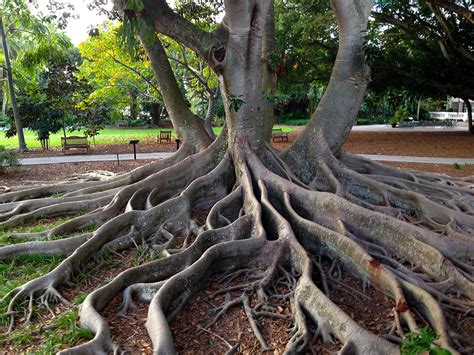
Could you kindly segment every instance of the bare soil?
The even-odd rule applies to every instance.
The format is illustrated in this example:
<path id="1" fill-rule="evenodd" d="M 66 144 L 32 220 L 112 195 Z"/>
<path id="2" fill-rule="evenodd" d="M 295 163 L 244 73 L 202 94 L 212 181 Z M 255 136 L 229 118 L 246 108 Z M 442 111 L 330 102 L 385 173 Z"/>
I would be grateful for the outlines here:
<path id="1" fill-rule="evenodd" d="M 389 155 L 412 156 L 443 157 L 474 158 L 474 136 L 464 132 L 441 131 L 441 132 L 352 132 L 343 148 L 352 153 Z"/>

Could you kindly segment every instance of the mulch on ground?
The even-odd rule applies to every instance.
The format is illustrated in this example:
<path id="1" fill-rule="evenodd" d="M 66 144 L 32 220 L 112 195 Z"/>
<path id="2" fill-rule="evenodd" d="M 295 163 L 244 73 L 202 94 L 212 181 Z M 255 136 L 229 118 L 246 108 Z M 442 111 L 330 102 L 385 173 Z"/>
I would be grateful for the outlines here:
<path id="1" fill-rule="evenodd" d="M 71 163 L 48 165 L 23 166 L 5 169 L 0 175 L 0 185 L 6 186 L 27 185 L 34 185 L 54 182 L 58 182 L 73 178 L 78 175 L 84 174 L 92 171 L 103 170 L 115 173 L 124 173 L 151 162 L 152 160 L 131 160 L 127 161 L 120 161 L 118 165 L 116 161 L 104 162 L 91 162 Z"/>
<path id="2" fill-rule="evenodd" d="M 344 149 L 352 153 L 409 156 L 470 158 L 474 158 L 474 135 L 471 135 L 466 132 L 455 132 L 443 131 L 440 132 L 352 132 L 349 138 L 345 144 Z"/>
<path id="3" fill-rule="evenodd" d="M 212 309 L 224 300 L 225 294 L 210 299 L 209 295 L 222 286 L 219 282 L 218 275 L 213 275 L 203 291 L 191 301 L 171 324 L 178 352 L 187 354 L 196 353 L 222 353 L 229 349 L 225 341 L 232 345 L 239 343 L 239 334 L 242 333 L 238 352 L 244 353 L 257 353 L 261 351 L 260 345 L 252 333 L 247 318 L 241 306 L 232 309 L 208 331 L 198 331 L 214 317 Z M 470 158 L 474 157 L 474 137 L 462 132 L 353 132 L 344 146 L 347 151 L 354 153 L 417 156 L 449 157 Z M 61 181 L 70 178 L 74 175 L 96 170 L 105 170 L 117 173 L 123 173 L 150 162 L 150 160 L 110 162 L 73 163 L 37 166 L 28 166 L 6 169 L 0 176 L 0 185 L 14 186 Z M 355 297 L 351 292 L 341 286 L 333 285 L 331 295 L 335 302 L 364 327 L 377 333 L 394 319 L 391 313 L 393 305 L 391 300 L 376 290 L 369 288 L 366 293 L 371 299 L 370 301 Z M 144 327 L 147 310 L 147 305 L 139 304 L 137 309 L 129 313 L 130 319 L 118 318 L 116 314 L 120 308 L 121 300 L 119 295 L 103 312 L 111 326 L 113 339 L 122 344 L 127 343 L 125 349 L 131 353 L 152 353 L 151 343 Z M 71 300 L 81 292 L 88 292 L 125 269 L 131 266 L 136 252 L 122 253 L 123 259 L 112 267 L 104 268 L 100 274 L 94 274 L 93 278 L 84 280 L 76 287 L 61 289 L 67 299 Z M 280 319 L 261 319 L 262 331 L 269 345 L 274 349 L 274 353 L 281 353 L 290 335 L 287 330 L 291 325 L 289 321 Z M 474 176 L 474 166 L 461 165 L 457 167 L 440 164 L 425 164 L 386 162 L 385 164 L 405 168 L 448 174 L 452 176 Z M 94 147 L 91 154 L 122 153 L 132 153 L 131 145 L 103 145 Z M 137 152 L 175 151 L 175 144 L 161 144 L 154 142 L 140 142 Z M 313 346 L 320 353 L 329 353 L 339 350 L 340 344 L 324 345 L 318 340 Z M 31 150 L 23 157 L 34 157 L 63 154 L 58 148 L 49 151 Z M 360 292 L 362 291 L 361 282 L 346 275 L 341 275 L 341 282 Z M 290 142 L 273 143 L 279 150 L 284 149 L 293 141 L 297 133 L 293 132 L 289 134 Z M 193 217 L 203 224 L 207 213 L 196 210 Z M 455 321 L 471 330 L 473 322 L 462 319 Z M 29 346 L 22 348 L 6 348 L 6 350 L 21 352 L 34 350 Z M 288 313 L 291 308 L 290 304 L 280 305 L 282 314 Z M 47 325 L 49 316 L 43 316 L 40 321 Z M 65 306 L 57 305 L 55 311 L 65 310 Z M 67 154 L 83 154 L 84 151 L 71 152 Z M 231 294 L 234 299 L 241 293 L 236 292 Z"/>
<path id="4" fill-rule="evenodd" d="M 416 156 L 474 158 L 474 137 L 464 132 L 444 132 L 352 132 L 344 147 L 346 151 L 353 153 Z M 0 185 L 12 186 L 17 185 L 28 185 L 34 182 L 42 182 L 61 181 L 74 175 L 96 170 L 105 170 L 117 173 L 125 172 L 150 162 L 149 160 L 139 160 L 135 161 L 121 161 L 119 165 L 115 162 L 99 162 L 55 164 L 53 169 L 49 165 L 35 166 L 28 166 L 4 170 L 0 175 Z M 398 167 L 446 174 L 458 177 L 464 177 L 474 175 L 474 167 L 466 165 L 428 164 L 388 162 L 383 163 Z M 91 154 L 126 153 L 132 153 L 131 145 L 123 144 L 109 144 L 94 146 Z M 167 144 L 161 144 L 157 142 L 140 142 L 138 146 L 138 152 L 147 152 L 176 151 L 175 143 Z M 22 155 L 27 157 L 54 156 L 63 154 L 60 149 L 53 149 L 46 151 L 39 149 L 33 149 Z M 280 150 L 287 148 L 296 137 L 301 128 L 296 126 L 296 130 L 289 134 L 289 142 L 274 142 L 273 145 Z M 84 154 L 84 150 L 71 150 L 66 154 Z"/>
<path id="5" fill-rule="evenodd" d="M 107 258 L 100 260 L 92 260 L 85 266 L 81 268 L 81 275 L 77 277 L 74 285 L 59 288 L 58 290 L 64 297 L 67 301 L 72 302 L 75 298 L 81 294 L 88 294 L 111 280 L 121 272 L 135 265 L 137 258 L 137 250 L 133 249 L 117 253 L 112 253 Z M 39 307 L 37 314 L 32 320 L 31 326 L 37 329 L 29 343 L 24 345 L 12 345 L 7 342 L 0 344 L 0 353 L 16 354 L 33 353 L 40 342 L 44 340 L 44 333 L 51 325 L 53 321 L 52 315 L 43 307 Z M 144 328 L 140 330 L 142 337 L 136 337 L 136 341 L 147 346 L 139 348 L 140 353 L 152 353 L 151 342 L 146 334 L 146 330 Z M 53 311 L 57 316 L 66 311 L 79 307 L 73 303 L 67 304 L 57 303 L 51 306 Z M 105 310 L 104 314 L 112 310 L 119 310 L 120 305 L 115 301 Z M 127 337 L 133 333 L 121 331 L 119 336 Z M 19 317 L 18 322 L 19 327 L 25 321 L 24 317 Z M 118 319 L 115 312 L 109 315 L 111 319 Z M 5 333 L 6 329 L 0 326 L 0 332 Z M 71 345 L 79 345 L 82 341 Z M 49 219 L 46 221 L 54 221 L 54 219 Z M 140 328 L 135 323 L 134 327 Z M 111 327 L 113 330 L 113 321 Z"/>

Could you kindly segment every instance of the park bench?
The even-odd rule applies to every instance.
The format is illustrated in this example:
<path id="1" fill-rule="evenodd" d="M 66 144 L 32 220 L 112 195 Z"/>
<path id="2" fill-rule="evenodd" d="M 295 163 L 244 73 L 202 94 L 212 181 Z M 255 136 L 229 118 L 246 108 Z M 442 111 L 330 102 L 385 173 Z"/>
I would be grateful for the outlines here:
<path id="1" fill-rule="evenodd" d="M 119 120 L 115 122 L 116 127 L 120 128 L 121 127 L 128 127 L 128 122 L 125 120 Z"/>
<path id="2" fill-rule="evenodd" d="M 88 154 L 90 150 L 90 146 L 87 137 L 83 136 L 71 136 L 69 137 L 61 137 L 61 143 L 63 151 L 65 151 L 72 148 L 80 148 L 87 149 Z"/>
<path id="3" fill-rule="evenodd" d="M 287 141 L 288 143 L 288 132 L 283 132 L 282 128 L 273 128 L 272 131 L 272 141 L 274 142 L 277 140 L 282 141 L 280 142 Z"/>
<path id="4" fill-rule="evenodd" d="M 158 136 L 157 134 L 157 141 L 160 143 L 164 142 L 163 141 L 167 143 L 171 143 L 172 135 L 172 131 L 170 130 L 161 130 L 159 134 Z"/>

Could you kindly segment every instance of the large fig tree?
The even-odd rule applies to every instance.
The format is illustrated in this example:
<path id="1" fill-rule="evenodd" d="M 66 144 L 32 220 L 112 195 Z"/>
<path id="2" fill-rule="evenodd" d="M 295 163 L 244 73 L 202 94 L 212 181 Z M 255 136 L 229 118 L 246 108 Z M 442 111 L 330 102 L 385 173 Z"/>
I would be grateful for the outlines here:
<path id="1" fill-rule="evenodd" d="M 218 318 L 230 307 L 242 307 L 263 350 L 269 349 L 258 322 L 263 317 L 281 317 L 272 300 L 288 300 L 291 304 L 292 332 L 286 345 L 287 353 L 304 352 L 319 336 L 325 343 L 337 338 L 343 353 L 376 354 L 398 354 L 402 335 L 428 325 L 438 336 L 437 345 L 455 353 L 469 347 L 469 339 L 447 321 L 448 314 L 472 311 L 473 287 L 474 181 L 420 172 L 399 170 L 345 153 L 342 148 L 354 122 L 371 73 L 364 60 L 364 35 L 372 5 L 370 0 L 331 0 L 339 31 L 338 53 L 326 91 L 306 128 L 286 151 L 276 151 L 270 144 L 273 120 L 271 102 L 275 81 L 269 61 L 274 43 L 274 3 L 269 0 L 224 0 L 225 15 L 215 31 L 204 31 L 169 7 L 165 0 L 115 0 L 116 9 L 134 23 L 157 77 L 167 109 L 184 144 L 173 156 L 139 168 L 129 173 L 98 181 L 84 181 L 37 187 L 12 189 L 0 196 L 2 227 L 12 227 L 39 217 L 88 212 L 45 232 L 20 236 L 36 240 L 0 248 L 0 259 L 38 252 L 69 255 L 54 270 L 13 290 L 8 294 L 12 328 L 15 308 L 22 299 L 30 299 L 30 309 L 37 297 L 46 305 L 54 299 L 63 300 L 59 289 L 69 281 L 79 267 L 107 249 L 116 252 L 144 243 L 164 256 L 149 263 L 124 271 L 106 285 L 89 294 L 81 307 L 80 322 L 95 334 L 93 340 L 66 351 L 73 353 L 104 353 L 115 349 L 108 324 L 101 312 L 117 295 L 123 294 L 125 314 L 136 299 L 149 303 L 146 327 L 156 353 L 169 354 L 176 352 L 169 321 L 206 285 L 210 275 L 218 273 L 234 279 L 246 274 L 245 282 L 233 286 L 219 309 Z M 211 140 L 200 120 L 190 112 L 176 82 L 158 34 L 169 37 L 191 49 L 216 72 L 225 104 L 226 128 L 216 140 Z M 335 303 L 332 293 L 334 283 L 344 284 L 342 272 L 382 292 L 392 300 L 393 325 L 377 334 L 366 329 Z M 95 231 L 85 234 L 71 234 L 91 224 Z M 194 217 L 199 211 L 208 213 L 204 224 Z M 71 235 L 57 240 L 43 241 L 37 239 Z M 282 282 L 287 289 L 283 294 L 275 284 Z"/>

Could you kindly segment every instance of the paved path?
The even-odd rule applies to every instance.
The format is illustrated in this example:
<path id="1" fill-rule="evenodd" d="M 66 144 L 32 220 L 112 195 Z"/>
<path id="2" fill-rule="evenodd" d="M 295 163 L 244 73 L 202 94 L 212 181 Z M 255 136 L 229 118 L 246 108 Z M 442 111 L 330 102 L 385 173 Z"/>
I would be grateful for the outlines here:
<path id="1" fill-rule="evenodd" d="M 452 131 L 461 132 L 467 132 L 467 123 L 460 123 L 453 127 L 445 127 L 441 126 L 429 127 L 396 128 L 392 128 L 391 125 L 387 124 L 369 125 L 353 126 L 352 131 L 357 132 L 388 132 L 392 133 L 401 132 L 454 132 Z"/>
<path id="2" fill-rule="evenodd" d="M 87 162 L 113 161 L 117 161 L 117 154 L 99 154 L 95 155 L 69 155 L 55 156 L 32 158 L 20 158 L 19 161 L 21 165 L 32 165 L 55 164 L 64 163 Z M 154 159 L 160 159 L 168 157 L 174 153 L 166 152 L 157 152 L 155 153 L 137 153 L 137 160 Z M 133 154 L 118 154 L 120 161 L 129 160 L 133 160 L 134 158 Z"/>
<path id="3" fill-rule="evenodd" d="M 72 155 L 48 157 L 28 158 L 23 158 L 19 159 L 20 165 L 40 165 L 49 164 L 72 163 L 89 162 L 112 161 L 117 161 L 117 154 L 100 154 L 96 155 Z M 403 156 L 377 155 L 359 154 L 362 156 L 373 160 L 382 161 L 388 161 L 412 163 L 446 164 L 451 165 L 455 163 L 462 165 L 474 165 L 474 159 L 458 158 L 423 157 Z M 174 153 L 168 152 L 157 152 L 155 153 L 137 153 L 137 159 L 143 160 L 146 159 L 162 159 L 170 156 Z M 119 161 L 129 160 L 133 160 L 133 154 L 119 154 Z"/>
<path id="4" fill-rule="evenodd" d="M 359 155 L 373 160 L 382 161 L 400 162 L 413 163 L 418 163 L 441 164 L 446 164 L 451 165 L 455 163 L 462 165 L 474 165 L 474 159 L 464 158 L 456 158 L 434 157 L 426 157 L 404 156 L 378 155 L 359 154 Z"/>

